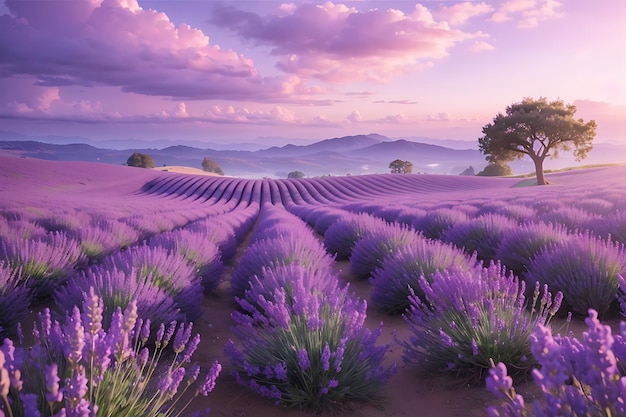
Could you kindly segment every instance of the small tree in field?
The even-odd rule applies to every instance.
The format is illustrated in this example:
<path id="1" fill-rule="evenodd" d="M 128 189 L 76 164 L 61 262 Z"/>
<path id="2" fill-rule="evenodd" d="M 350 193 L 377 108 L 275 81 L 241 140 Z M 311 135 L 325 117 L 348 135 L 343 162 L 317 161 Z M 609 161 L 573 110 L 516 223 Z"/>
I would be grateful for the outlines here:
<path id="1" fill-rule="evenodd" d="M 146 168 L 155 168 L 155 163 L 153 158 L 146 154 L 138 153 L 140 152 L 135 152 L 129 157 L 127 161 L 127 165 L 130 166 Z"/>
<path id="2" fill-rule="evenodd" d="M 220 165 L 216 162 L 205 157 L 202 162 L 202 165 L 203 171 L 215 173 L 219 175 L 224 175 L 224 172 Z"/>
<path id="3" fill-rule="evenodd" d="M 391 169 L 391 173 L 396 173 L 409 174 L 411 173 L 413 168 L 413 164 L 411 162 L 398 159 L 396 159 L 389 164 L 389 168 Z"/>
<path id="4" fill-rule="evenodd" d="M 573 119 L 577 108 L 560 100 L 548 102 L 546 98 L 533 99 L 525 98 L 522 102 L 513 104 L 507 107 L 504 115 L 500 113 L 494 118 L 492 123 L 485 125 L 482 130 L 484 136 L 479 139 L 479 149 L 490 163 L 507 162 L 528 155 L 534 162 L 538 186 L 546 184 L 543 167 L 543 163 L 546 157 L 557 158 L 559 151 L 569 151 L 573 149 L 577 161 L 584 159 L 592 148 L 592 141 L 595 136 L 596 123 L 592 120 L 586 123 L 581 119 Z"/>
<path id="5" fill-rule="evenodd" d="M 299 171 L 293 171 L 288 173 L 287 178 L 304 178 L 305 176 L 305 174 L 303 172 Z"/>
<path id="6" fill-rule="evenodd" d="M 501 162 L 497 163 L 492 163 L 488 165 L 481 171 L 475 175 L 482 176 L 505 176 L 512 175 L 513 171 L 509 165 Z"/>

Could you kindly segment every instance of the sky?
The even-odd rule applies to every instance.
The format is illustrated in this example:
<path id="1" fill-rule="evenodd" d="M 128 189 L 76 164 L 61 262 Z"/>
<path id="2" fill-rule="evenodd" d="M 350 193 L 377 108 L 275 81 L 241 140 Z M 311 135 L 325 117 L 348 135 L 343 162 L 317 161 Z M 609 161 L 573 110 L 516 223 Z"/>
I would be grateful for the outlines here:
<path id="1" fill-rule="evenodd" d="M 121 139 L 228 142 L 303 142 L 350 135 L 376 133 L 393 138 L 421 137 L 475 141 L 481 136 L 481 128 L 510 105 L 528 97 L 562 100 L 577 107 L 576 117 L 597 122 L 596 142 L 626 144 L 626 0 L 402 1 L 322 1 L 102 0 L 7 0 L 0 4 L 0 129 L 28 135 L 80 136 L 94 140 Z"/>

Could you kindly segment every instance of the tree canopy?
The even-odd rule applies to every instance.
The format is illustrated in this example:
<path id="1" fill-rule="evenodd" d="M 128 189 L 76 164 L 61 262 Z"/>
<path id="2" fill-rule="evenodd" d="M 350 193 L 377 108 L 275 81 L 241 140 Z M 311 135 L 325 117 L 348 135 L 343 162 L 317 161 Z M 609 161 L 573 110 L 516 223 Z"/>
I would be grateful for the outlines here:
<path id="1" fill-rule="evenodd" d="M 292 171 L 288 173 L 287 178 L 304 178 L 305 176 L 305 174 L 303 172 L 299 171 Z"/>
<path id="2" fill-rule="evenodd" d="M 512 175 L 513 171 L 508 164 L 501 162 L 496 163 L 491 163 L 488 165 L 481 171 L 475 175 L 482 176 L 505 176 Z"/>
<path id="3" fill-rule="evenodd" d="M 210 172 L 215 173 L 219 175 L 224 175 L 224 172 L 221 166 L 216 162 L 205 157 L 202 162 L 202 167 L 205 172 Z"/>
<path id="4" fill-rule="evenodd" d="M 138 153 L 140 152 L 135 152 L 128 158 L 127 163 L 128 166 L 147 168 L 155 168 L 155 163 L 152 157 L 146 154 Z"/>
<path id="5" fill-rule="evenodd" d="M 396 159 L 389 164 L 389 168 L 391 169 L 391 173 L 396 173 L 409 174 L 411 173 L 413 168 L 413 164 L 411 162 L 398 159 Z"/>
<path id="6" fill-rule="evenodd" d="M 492 121 L 481 129 L 484 136 L 478 139 L 480 151 L 486 155 L 486 160 L 491 163 L 508 162 L 527 155 L 534 161 L 538 185 L 546 184 L 543 168 L 543 163 L 546 157 L 557 158 L 559 151 L 573 151 L 577 161 L 584 159 L 592 148 L 592 142 L 595 135 L 596 124 L 593 119 L 586 123 L 581 119 L 574 119 L 576 107 L 559 100 L 549 102 L 543 97 L 538 99 L 526 98 L 507 107 L 504 115 L 500 113 Z"/>

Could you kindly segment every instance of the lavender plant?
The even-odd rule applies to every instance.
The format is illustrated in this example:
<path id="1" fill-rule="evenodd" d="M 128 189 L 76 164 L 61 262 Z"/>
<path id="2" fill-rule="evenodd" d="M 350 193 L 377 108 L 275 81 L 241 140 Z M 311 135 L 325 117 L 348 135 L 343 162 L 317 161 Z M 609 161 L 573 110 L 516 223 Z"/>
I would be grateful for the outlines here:
<path id="1" fill-rule="evenodd" d="M 569 238 L 568 230 L 563 225 L 539 222 L 541 223 L 528 223 L 520 225 L 516 228 L 508 229 L 502 238 L 495 252 L 495 257 L 516 275 L 521 277 L 525 276 L 527 268 L 533 258 L 549 245 L 563 242 Z"/>
<path id="2" fill-rule="evenodd" d="M 239 259 L 238 263 L 231 276 L 231 290 L 234 295 L 241 298 L 245 295 L 245 291 L 250 288 L 249 279 L 256 275 L 261 277 L 264 268 L 273 268 L 284 265 L 294 264 L 303 266 L 310 270 L 324 275 L 333 276 L 333 259 L 328 255 L 319 241 L 311 233 L 303 235 L 288 235 L 278 238 L 258 241 L 248 247 L 246 251 Z"/>
<path id="3" fill-rule="evenodd" d="M 602 314 L 615 302 L 619 286 L 618 279 L 619 274 L 626 275 L 626 254 L 622 245 L 598 238 L 589 234 L 578 234 L 562 242 L 550 245 L 532 259 L 525 279 L 547 284 L 554 290 L 562 291 L 566 302 L 576 312 L 583 314 L 591 308 Z"/>
<path id="4" fill-rule="evenodd" d="M 192 324 L 185 325 L 172 322 L 167 328 L 162 324 L 157 333 L 155 345 L 150 351 L 146 343 L 150 336 L 150 321 L 138 317 L 136 303 L 132 302 L 123 310 L 117 307 L 110 326 L 106 331 L 102 325 L 103 303 L 92 289 L 83 300 L 82 311 L 76 306 L 63 322 L 53 321 L 48 308 L 39 313 L 39 322 L 33 330 L 33 346 L 16 346 L 8 338 L 0 348 L 0 414 L 8 416 L 125 416 L 134 417 L 179 416 L 189 404 L 180 401 L 188 390 L 193 398 L 199 395 L 207 396 L 213 389 L 222 366 L 215 361 L 202 384 L 198 384 L 200 369 L 197 365 L 187 366 L 200 341 L 199 335 L 192 336 Z M 162 352 L 171 343 L 174 355 L 168 359 Z"/>
<path id="5" fill-rule="evenodd" d="M 251 278 L 249 282 L 249 289 L 245 291 L 245 300 L 262 312 L 262 308 L 256 302 L 261 298 L 271 302 L 274 301 L 273 297 L 276 290 L 283 289 L 287 298 L 292 300 L 294 286 L 300 286 L 308 292 L 315 293 L 331 293 L 338 290 L 339 284 L 338 274 L 326 271 L 311 269 L 299 264 L 290 264 L 288 265 L 280 265 L 269 268 L 262 268 L 262 273 Z"/>
<path id="6" fill-rule="evenodd" d="M 14 269 L 6 262 L 0 260 L 0 338 L 13 333 L 18 322 L 24 318 L 28 314 L 32 299 L 32 294 L 27 284 L 26 279 L 22 278 L 20 268 Z"/>
<path id="7" fill-rule="evenodd" d="M 223 276 L 224 268 L 221 258 L 221 253 L 219 248 L 216 243 L 207 240 L 203 234 L 186 229 L 177 229 L 177 230 L 156 235 L 149 240 L 149 246 L 160 246 L 171 251 L 176 252 L 183 256 L 195 269 L 195 275 L 201 278 L 201 283 L 205 293 L 215 290 L 221 281 Z"/>
<path id="8" fill-rule="evenodd" d="M 200 316 L 203 291 L 200 278 L 195 275 L 194 269 L 181 254 L 159 246 L 152 246 L 144 245 L 131 247 L 125 251 L 116 253 L 104 259 L 102 264 L 105 269 L 110 270 L 118 269 L 128 274 L 138 272 L 140 280 L 150 278 L 152 284 L 167 291 L 173 298 L 177 306 L 186 316 L 188 320 L 194 320 Z"/>
<path id="9" fill-rule="evenodd" d="M 337 260 L 347 259 L 351 256 L 355 243 L 369 232 L 386 227 L 387 223 L 383 220 L 367 214 L 346 214 L 343 218 L 338 220 L 327 229 L 324 235 L 324 243 L 328 252 L 335 255 Z"/>
<path id="10" fill-rule="evenodd" d="M 626 415 L 626 377 L 623 372 L 626 364 L 626 323 L 621 322 L 619 334 L 613 335 L 610 326 L 601 324 L 596 311 L 591 308 L 585 321 L 588 327 L 580 340 L 570 336 L 553 335 L 549 327 L 538 325 L 531 335 L 531 350 L 539 365 L 532 373 L 533 378 L 543 395 L 543 399 L 533 401 L 532 405 L 526 405 L 523 396 L 518 394 L 513 386 L 513 380 L 508 374 L 507 367 L 504 363 L 492 364 L 486 384 L 487 389 L 504 402 L 496 406 L 490 406 L 487 413 L 492 417 L 565 416 L 619 416 Z"/>
<path id="11" fill-rule="evenodd" d="M 395 370 L 395 366 L 385 367 L 382 363 L 389 346 L 376 346 L 376 341 L 382 330 L 382 323 L 373 333 L 364 326 L 366 303 L 348 295 L 347 287 L 330 293 L 312 292 L 304 287 L 301 281 L 297 281 L 292 288 L 290 297 L 284 288 L 276 288 L 270 301 L 260 294 L 256 301 L 261 310 L 246 302 L 239 302 L 244 312 L 234 312 L 232 316 L 236 323 L 232 330 L 239 341 L 239 347 L 231 339 L 224 350 L 235 368 L 233 374 L 238 382 L 259 394 L 286 406 L 325 410 L 336 409 L 351 401 L 375 401 L 378 397 L 378 391 Z"/>
<path id="12" fill-rule="evenodd" d="M 380 268 L 386 257 L 391 256 L 401 248 L 406 246 L 416 241 L 423 239 L 423 236 L 408 227 L 394 223 L 367 232 L 364 237 L 355 243 L 350 260 L 350 270 L 353 275 L 360 279 L 364 279 L 369 278 L 376 268 Z"/>
<path id="13" fill-rule="evenodd" d="M 574 207 L 563 207 L 558 210 L 553 210 L 541 216 L 541 220 L 547 223 L 556 223 L 564 225 L 566 227 L 571 231 L 579 231 L 586 230 L 589 226 L 591 224 L 601 216 L 590 213 L 582 209 Z"/>
<path id="14" fill-rule="evenodd" d="M 545 285 L 542 292 L 537 282 L 531 303 L 527 306 L 525 296 L 525 284 L 511 274 L 507 275 L 500 264 L 492 264 L 478 272 L 474 270 L 466 272 L 448 270 L 436 273 L 431 284 L 423 277 L 420 284 L 425 294 L 426 303 L 414 294 L 410 298 L 411 305 L 404 317 L 412 332 L 410 339 L 397 341 L 404 347 L 403 358 L 407 364 L 415 365 L 428 372 L 454 374 L 475 382 L 485 377 L 490 365 L 490 359 L 505 363 L 520 372 L 528 371 L 534 363 L 530 351 L 530 334 L 537 323 L 547 325 L 560 307 L 563 296 L 560 292 L 553 298 Z"/>
<path id="15" fill-rule="evenodd" d="M 425 216 L 419 218 L 413 223 L 413 227 L 417 230 L 422 232 L 425 237 L 433 239 L 440 239 L 443 232 L 454 225 L 454 224 L 467 221 L 468 217 L 463 211 L 449 208 L 439 208 L 428 212 Z"/>
<path id="16" fill-rule="evenodd" d="M 496 259 L 496 249 L 505 234 L 510 230 L 516 227 L 517 223 L 505 216 L 494 214 L 483 214 L 483 215 L 465 222 L 459 222 L 441 234 L 441 240 L 452 243 L 470 253 L 476 252 L 478 258 L 487 264 L 491 261 Z"/>
<path id="17" fill-rule="evenodd" d="M 63 233 L 53 233 L 39 239 L 14 239 L 7 242 L 0 242 L 0 259 L 5 259 L 15 268 L 21 268 L 21 277 L 29 277 L 28 285 L 32 287 L 36 296 L 41 297 L 50 295 L 54 287 L 63 283 L 72 275 L 75 269 L 83 266 L 86 259 L 81 250 L 79 242 L 69 238 Z"/>
<path id="18" fill-rule="evenodd" d="M 470 256 L 450 244 L 424 239 L 418 239 L 410 244 L 400 248 L 395 252 L 384 259 L 380 268 L 375 269 L 370 280 L 372 287 L 371 299 L 372 303 L 390 313 L 403 313 L 410 305 L 409 296 L 413 293 L 423 300 L 425 295 L 420 286 L 420 278 L 423 277 L 431 283 L 435 272 L 455 268 L 465 272 L 479 267 L 475 256 Z"/>
<path id="19" fill-rule="evenodd" d="M 65 285 L 56 289 L 53 294 L 53 301 L 62 317 L 70 313 L 75 305 L 80 305 L 91 288 L 100 299 L 104 307 L 102 322 L 105 327 L 110 324 L 112 314 L 119 307 L 124 307 L 134 300 L 137 306 L 137 312 L 140 317 L 149 317 L 153 325 L 153 330 L 161 323 L 169 323 L 173 321 L 184 321 L 186 317 L 181 311 L 169 291 L 154 284 L 151 275 L 144 276 L 139 269 L 121 270 L 115 267 L 108 269 L 100 265 L 94 265 L 86 272 L 82 272 L 69 279 Z"/>

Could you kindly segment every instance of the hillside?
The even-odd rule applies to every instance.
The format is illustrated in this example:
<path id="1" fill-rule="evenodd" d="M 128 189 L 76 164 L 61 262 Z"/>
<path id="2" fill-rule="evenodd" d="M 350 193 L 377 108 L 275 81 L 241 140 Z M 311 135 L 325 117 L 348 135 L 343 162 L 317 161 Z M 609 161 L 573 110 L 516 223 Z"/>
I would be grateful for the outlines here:
<path id="1" fill-rule="evenodd" d="M 486 165 L 485 157 L 476 149 L 457 149 L 405 139 L 395 140 L 376 134 L 349 136 L 324 140 L 307 145 L 288 145 L 258 150 L 249 150 L 201 148 L 184 145 L 176 145 L 158 148 L 107 149 L 84 143 L 62 143 L 58 137 L 54 143 L 30 140 L 27 136 L 19 135 L 13 140 L 8 140 L 11 136 L 6 133 L 0 136 L 0 150 L 16 155 L 49 160 L 99 162 L 123 166 L 134 151 L 150 155 L 158 166 L 185 166 L 199 169 L 202 158 L 206 157 L 219 163 L 228 176 L 247 178 L 285 178 L 290 171 L 303 171 L 308 177 L 373 174 L 389 172 L 388 164 L 395 159 L 409 160 L 413 165 L 413 173 L 456 175 L 471 166 L 478 172 Z M 583 164 L 596 164 L 626 161 L 626 146 L 597 144 Z M 545 169 L 556 169 L 578 165 L 571 155 L 563 153 L 558 160 L 546 160 Z M 516 174 L 531 173 L 534 169 L 530 159 L 526 158 L 510 163 Z"/>

